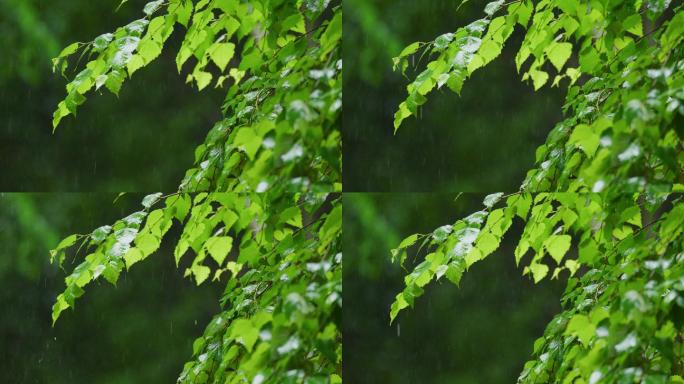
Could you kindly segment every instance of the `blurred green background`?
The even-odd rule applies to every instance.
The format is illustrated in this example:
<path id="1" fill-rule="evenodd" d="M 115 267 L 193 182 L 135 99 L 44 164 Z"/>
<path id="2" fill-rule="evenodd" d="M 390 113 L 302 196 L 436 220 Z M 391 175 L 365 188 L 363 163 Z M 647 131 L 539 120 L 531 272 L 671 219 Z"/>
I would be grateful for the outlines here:
<path id="1" fill-rule="evenodd" d="M 148 67 L 137 72 L 123 87 L 118 98 L 102 88 L 101 94 L 91 94 L 74 119 L 73 115 L 65 119 L 56 132 L 52 134 L 52 111 L 64 96 L 67 80 L 51 71 L 51 58 L 57 55 L 64 46 L 76 41 L 90 41 L 100 34 L 111 31 L 143 16 L 142 9 L 147 0 L 130 0 L 115 13 L 119 0 L 90 1 L 80 0 L 0 0 L 0 45 L 3 49 L 0 71 L 0 191 L 129 191 L 176 190 L 186 169 L 192 165 L 194 150 L 220 115 L 221 92 L 207 89 L 200 93 L 184 82 L 184 76 L 178 75 L 174 61 L 176 49 L 180 44 L 178 31 L 172 36 L 160 58 Z M 75 74 L 70 70 L 67 74 L 71 80 Z"/>
<path id="2" fill-rule="evenodd" d="M 123 275 L 115 288 L 105 281 L 89 284 L 84 296 L 77 301 L 75 310 L 67 310 L 53 328 L 51 317 L 51 307 L 57 295 L 64 287 L 65 272 L 50 264 L 48 250 L 56 245 L 62 237 L 72 233 L 86 233 L 140 209 L 140 195 L 126 195 L 113 204 L 115 194 L 102 193 L 22 194 L 0 193 L 0 332 L 0 383 L 173 383 L 192 354 L 192 341 L 201 335 L 211 316 L 219 311 L 220 286 L 206 284 L 198 288 L 176 268 L 172 253 L 174 242 L 165 240 L 158 251 Z M 70 272 L 84 255 L 69 254 L 64 269 Z M 180 236 L 172 229 L 169 238 Z"/>
<path id="3" fill-rule="evenodd" d="M 400 74 L 392 72 L 391 58 L 399 54 L 403 47 L 415 41 L 428 41 L 484 16 L 483 8 L 488 1 L 468 1 L 458 10 L 460 0 L 344 0 L 344 113 L 343 126 L 345 191 L 409 191 L 428 192 L 517 190 L 526 172 L 533 164 L 535 148 L 544 142 L 547 133 L 560 118 L 561 92 L 557 89 L 544 88 L 535 94 L 531 85 L 522 83 L 515 69 L 514 56 L 523 38 L 520 32 L 515 33 L 499 58 L 467 80 L 460 97 L 447 90 L 432 92 L 419 120 L 413 117 L 405 121 L 397 133 L 393 134 L 393 115 L 397 106 L 406 96 L 405 86 L 410 82 Z M 409 70 L 406 75 L 414 79 L 417 72 Z"/>
<path id="4" fill-rule="evenodd" d="M 394 297 L 403 287 L 403 277 L 406 273 L 401 267 L 390 263 L 389 250 L 397 246 L 401 239 L 413 233 L 427 233 L 442 225 L 451 223 L 481 208 L 482 194 L 464 194 L 454 201 L 455 194 L 386 193 L 366 194 L 349 193 L 344 195 L 343 239 L 344 247 L 344 313 L 343 318 L 344 352 L 344 381 L 351 383 L 513 383 L 531 354 L 534 341 L 542 334 L 547 323 L 560 309 L 561 284 L 554 280 L 534 285 L 528 277 L 521 276 L 522 270 L 516 267 L 513 255 L 514 244 L 507 240 L 519 236 L 520 228 L 511 228 L 500 249 L 483 261 L 473 266 L 463 277 L 460 288 L 443 279 L 441 283 L 430 283 L 413 309 L 402 311 L 391 327 L 389 323 L 389 309 Z M 410 270 L 419 262 L 410 251 L 406 268 Z"/>

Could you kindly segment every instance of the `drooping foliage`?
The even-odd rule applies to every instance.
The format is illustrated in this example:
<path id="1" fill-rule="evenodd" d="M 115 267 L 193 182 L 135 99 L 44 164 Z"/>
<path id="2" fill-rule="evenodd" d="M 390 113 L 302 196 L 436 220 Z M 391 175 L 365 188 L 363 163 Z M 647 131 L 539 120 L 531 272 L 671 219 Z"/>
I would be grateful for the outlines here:
<path id="1" fill-rule="evenodd" d="M 226 287 L 220 299 L 222 309 L 207 326 L 203 335 L 195 341 L 191 360 L 183 367 L 178 382 L 320 383 L 341 381 L 341 199 L 341 146 L 339 135 L 341 104 L 341 8 L 338 2 L 315 0 L 286 1 L 174 0 L 148 2 L 143 9 L 144 17 L 90 42 L 69 44 L 54 61 L 54 67 L 67 77 L 71 66 L 87 61 L 66 87 L 67 95 L 54 112 L 54 127 L 85 101 L 85 94 L 105 88 L 117 95 L 124 81 L 159 56 L 177 29 L 184 33 L 176 58 L 179 73 L 190 63 L 194 65 L 185 78 L 201 90 L 209 86 L 226 87 L 226 97 L 221 109 L 224 117 L 209 132 L 205 140 L 195 151 L 195 163 L 187 172 L 176 193 L 152 193 L 142 200 L 143 209 L 87 234 L 67 236 L 50 254 L 61 266 L 67 252 L 86 255 L 66 279 L 66 290 L 59 295 L 53 308 L 53 322 L 83 294 L 85 286 L 101 278 L 115 285 L 122 272 L 156 252 L 164 238 L 175 242 L 174 258 L 184 274 L 198 282 L 222 282 Z M 175 225 L 181 237 L 168 235 Z"/>
<path id="2" fill-rule="evenodd" d="M 221 300 L 223 311 L 216 315 L 193 345 L 193 360 L 187 363 L 178 382 L 330 382 L 340 375 L 341 267 L 341 207 L 337 194 L 299 195 L 292 199 L 270 200 L 268 194 L 206 193 L 193 194 L 177 193 L 165 196 L 158 193 L 143 198 L 143 209 L 111 224 L 100 227 L 89 234 L 74 234 L 64 239 L 52 252 L 53 260 L 62 264 L 69 249 L 86 253 L 84 259 L 65 280 L 67 288 L 58 297 L 53 309 L 54 322 L 66 308 L 74 307 L 76 299 L 82 296 L 87 285 L 102 278 L 115 285 L 123 272 L 155 252 L 164 238 L 177 242 L 173 256 L 179 265 L 192 254 L 183 272 L 200 284 L 206 281 L 223 281 L 226 285 Z M 168 232 L 174 225 L 182 227 L 180 238 L 169 237 Z"/>
<path id="3" fill-rule="evenodd" d="M 320 0 L 272 1 L 205 0 L 201 1 L 173 0 L 168 2 L 153 1 L 144 6 L 144 17 L 114 31 L 100 35 L 88 43 L 77 42 L 67 46 L 53 62 L 54 68 L 63 74 L 86 58 L 90 59 L 66 86 L 67 95 L 55 110 L 53 124 L 55 128 L 64 117 L 76 113 L 88 93 L 104 88 L 117 94 L 127 78 L 159 57 L 170 36 L 179 29 L 185 32 L 176 57 L 178 72 L 190 68 L 185 79 L 202 90 L 210 85 L 227 88 L 225 100 L 221 108 L 224 118 L 211 129 L 204 143 L 195 150 L 195 165 L 187 171 L 180 188 L 189 191 L 209 190 L 262 191 L 272 187 L 294 192 L 341 190 L 341 146 L 338 127 L 341 108 L 341 69 L 340 43 L 342 24 L 340 6 L 333 2 Z"/>
<path id="4" fill-rule="evenodd" d="M 525 33 L 515 59 L 518 68 L 537 90 L 553 78 L 552 85 L 567 84 L 564 117 L 551 131 L 545 144 L 536 150 L 537 165 L 529 171 L 519 191 L 506 195 L 499 193 L 485 197 L 483 210 L 427 234 L 409 235 L 392 253 L 393 259 L 403 263 L 409 248 L 419 245 L 417 252 L 425 251 L 425 258 L 405 278 L 406 288 L 398 294 L 389 314 L 392 321 L 402 309 L 412 305 L 428 283 L 445 277 L 457 285 L 466 269 L 494 252 L 511 226 L 518 222 L 524 226 L 513 257 L 536 283 L 545 278 L 568 277 L 567 287 L 562 299 L 563 311 L 557 315 L 534 345 L 534 354 L 519 377 L 520 383 L 576 382 L 583 383 L 646 382 L 681 382 L 684 374 L 684 282 L 682 230 L 684 226 L 682 132 L 684 89 L 682 44 L 684 16 L 680 5 L 672 6 L 669 1 L 568 1 L 495 1 L 486 5 L 484 18 L 428 43 L 413 43 L 395 61 L 395 69 L 407 70 L 410 57 L 419 53 L 433 59 L 407 88 L 409 94 L 395 115 L 395 128 L 427 101 L 426 94 L 445 85 L 458 93 L 468 76 L 497 57 L 516 28 Z"/>

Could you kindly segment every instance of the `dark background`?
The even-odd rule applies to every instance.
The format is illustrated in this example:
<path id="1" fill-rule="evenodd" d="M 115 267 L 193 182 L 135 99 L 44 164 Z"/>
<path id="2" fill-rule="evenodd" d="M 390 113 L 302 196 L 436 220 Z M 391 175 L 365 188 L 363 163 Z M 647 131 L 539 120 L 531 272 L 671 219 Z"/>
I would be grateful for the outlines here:
<path id="1" fill-rule="evenodd" d="M 173 383 L 182 370 L 183 363 L 190 360 L 192 353 L 192 341 L 201 335 L 211 316 L 219 311 L 220 286 L 207 284 L 197 287 L 191 280 L 182 278 L 182 269 L 177 270 L 172 253 L 175 243 L 169 238 L 165 239 L 160 250 L 122 274 L 116 288 L 105 281 L 91 283 L 85 288 L 86 292 L 76 303 L 76 308 L 65 311 L 52 328 L 51 308 L 57 295 L 64 289 L 64 278 L 85 255 L 68 254 L 64 272 L 50 264 L 48 251 L 63 237 L 72 233 L 86 233 L 140 209 L 140 196 L 125 196 L 113 204 L 116 195 L 103 193 L 19 194 L 1 193 L 0 202 L 0 383 Z M 169 237 L 177 237 L 172 228 Z"/>
<path id="2" fill-rule="evenodd" d="M 51 58 L 57 56 L 62 48 L 75 41 L 85 42 L 141 17 L 145 0 L 130 0 L 117 12 L 113 12 L 121 0 L 89 1 L 59 0 L 0 0 L 0 44 L 3 48 L 0 70 L 0 191 L 127 191 L 176 190 L 186 170 L 192 165 L 194 148 L 203 142 L 206 133 L 220 116 L 221 91 L 206 89 L 201 93 L 184 83 L 185 75 L 178 75 L 174 61 L 181 34 L 178 30 L 171 37 L 161 56 L 149 66 L 140 70 L 124 84 L 118 98 L 105 89 L 88 95 L 88 100 L 79 109 L 77 118 L 68 116 L 52 135 L 52 114 L 57 104 L 65 95 L 66 80 L 51 70 Z M 76 74 L 70 69 L 67 73 L 70 79 Z"/>
<path id="3" fill-rule="evenodd" d="M 432 192 L 517 190 L 526 172 L 534 164 L 534 150 L 545 141 L 547 133 L 560 118 L 561 91 L 547 87 L 535 93 L 531 85 L 522 83 L 515 69 L 514 58 L 523 36 L 518 30 L 507 44 L 501 56 L 467 80 L 460 97 L 446 89 L 429 94 L 427 104 L 423 106 L 421 119 L 409 118 L 393 135 L 393 115 L 398 105 L 406 96 L 405 87 L 410 81 L 392 70 L 391 58 L 399 54 L 403 47 L 415 41 L 430 41 L 442 34 L 456 29 L 484 16 L 483 8 L 488 1 L 469 1 L 457 11 L 460 0 L 344 0 L 344 117 L 343 121 L 344 191 L 399 191 Z M 408 70 L 407 75 L 413 79 L 418 72 Z M 424 57 L 420 72 L 427 61 Z"/>
<path id="4" fill-rule="evenodd" d="M 389 309 L 395 295 L 403 289 L 403 277 L 408 273 L 390 262 L 389 250 L 397 246 L 401 239 L 413 233 L 427 233 L 442 225 L 451 223 L 481 208 L 482 194 L 464 194 L 454 202 L 455 194 L 361 194 L 351 193 L 344 196 L 343 237 L 344 246 L 344 284 L 343 347 L 344 381 L 350 383 L 514 383 L 524 364 L 531 356 L 534 341 L 541 336 L 546 325 L 560 309 L 561 284 L 555 280 L 534 285 L 529 278 L 522 276 L 522 268 L 516 267 L 513 255 L 514 244 L 507 239 L 515 239 L 520 228 L 513 227 L 504 239 L 501 248 L 464 274 L 459 288 L 444 279 L 429 284 L 424 295 L 417 299 L 415 307 L 401 311 L 393 325 L 389 325 Z M 409 271 L 419 262 L 410 251 L 406 267 Z"/>

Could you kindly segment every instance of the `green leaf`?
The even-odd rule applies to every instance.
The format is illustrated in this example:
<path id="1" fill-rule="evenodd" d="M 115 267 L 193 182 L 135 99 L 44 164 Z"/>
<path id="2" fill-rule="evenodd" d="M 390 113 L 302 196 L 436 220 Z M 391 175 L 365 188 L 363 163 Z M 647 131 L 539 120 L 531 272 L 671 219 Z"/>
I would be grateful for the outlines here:
<path id="1" fill-rule="evenodd" d="M 535 91 L 540 89 L 548 80 L 549 77 L 547 73 L 543 71 L 535 70 L 530 70 L 530 77 L 532 78 Z"/>
<path id="2" fill-rule="evenodd" d="M 548 46 L 545 51 L 547 56 L 556 69 L 560 72 L 563 67 L 572 54 L 572 49 L 573 47 L 571 43 L 564 42 L 558 43 L 554 42 Z"/>
<path id="3" fill-rule="evenodd" d="M 191 271 L 195 277 L 196 281 L 196 283 L 198 286 L 204 282 L 209 276 L 211 270 L 210 268 L 200 264 L 196 264 L 191 267 Z"/>
<path id="4" fill-rule="evenodd" d="M 640 228 L 642 227 L 642 219 L 641 210 L 639 206 L 633 206 L 629 208 L 624 210 L 621 215 L 621 221 L 625 222 Z"/>
<path id="5" fill-rule="evenodd" d="M 497 193 L 495 193 L 488 195 L 484 198 L 483 203 L 487 208 L 491 208 L 502 198 L 504 194 L 501 192 Z"/>
<path id="6" fill-rule="evenodd" d="M 139 55 L 133 55 L 128 62 L 126 67 L 128 72 L 129 76 L 132 76 L 136 71 L 145 66 L 145 62 L 143 58 Z"/>
<path id="7" fill-rule="evenodd" d="M 439 50 L 444 50 L 454 38 L 454 34 L 452 33 L 446 33 L 442 35 L 441 35 L 434 40 L 434 47 Z"/>
<path id="8" fill-rule="evenodd" d="M 55 303 L 52 308 L 52 313 L 53 327 L 62 312 L 68 308 L 69 308 L 69 306 L 64 297 L 64 294 L 60 294 L 57 298 Z"/>
<path id="9" fill-rule="evenodd" d="M 534 263 L 529 266 L 529 268 L 533 276 L 534 282 L 537 283 L 541 281 L 548 273 L 549 269 L 546 265 L 539 263 Z"/>
<path id="10" fill-rule="evenodd" d="M 212 74 L 208 72 L 202 71 L 197 71 L 193 73 L 193 76 L 196 81 L 198 88 L 198 90 L 201 90 L 208 86 L 212 79 Z"/>
<path id="11" fill-rule="evenodd" d="M 585 315 L 577 314 L 572 317 L 568 323 L 565 333 L 567 335 L 577 336 L 582 343 L 586 348 L 596 332 L 596 326 L 590 322 L 589 318 Z"/>
<path id="12" fill-rule="evenodd" d="M 92 232 L 90 236 L 92 241 L 99 243 L 105 240 L 105 239 L 112 229 L 112 227 L 108 225 L 104 225 L 96 229 Z"/>
<path id="13" fill-rule="evenodd" d="M 177 219 L 182 222 L 185 218 L 190 210 L 191 201 L 188 195 L 184 194 L 178 194 L 180 195 L 171 196 L 166 199 L 166 207 L 170 209 L 173 215 Z"/>
<path id="14" fill-rule="evenodd" d="M 140 57 L 143 59 L 143 63 L 145 64 L 149 63 L 155 59 L 161 54 L 162 50 L 162 45 L 158 42 L 151 40 L 142 40 L 138 47 L 138 55 L 134 56 L 135 57 Z M 129 64 L 130 67 L 130 61 Z"/>
<path id="15" fill-rule="evenodd" d="M 77 234 L 73 234 L 69 236 L 60 241 L 60 242 L 54 250 L 58 251 L 64 249 L 65 249 L 75 244 L 78 239 L 79 236 Z"/>
<path id="16" fill-rule="evenodd" d="M 460 95 L 461 90 L 466 76 L 466 72 L 461 70 L 455 70 L 450 73 L 449 78 L 447 81 L 447 85 L 449 89 L 456 93 Z"/>
<path id="17" fill-rule="evenodd" d="M 142 202 L 142 206 L 146 208 L 149 208 L 159 200 L 162 195 L 162 193 L 154 193 L 148 195 L 143 198 Z"/>
<path id="18" fill-rule="evenodd" d="M 418 240 L 419 236 L 418 234 L 413 234 L 403 239 L 397 248 L 392 249 L 391 251 L 392 259 L 391 257 L 392 262 L 395 262 L 398 256 L 402 250 L 411 246 Z"/>
<path id="19" fill-rule="evenodd" d="M 466 53 L 463 57 L 458 54 L 454 60 L 454 65 L 462 67 L 466 67 L 472 56 L 467 54 L 472 54 L 478 51 L 482 41 L 480 38 L 472 36 L 467 36 L 456 40 L 459 45 L 461 52 Z"/>
<path id="20" fill-rule="evenodd" d="M 114 35 L 111 33 L 106 33 L 97 37 L 93 42 L 93 48 L 96 52 L 100 52 L 106 49 L 109 45 L 113 39 Z"/>
<path id="21" fill-rule="evenodd" d="M 236 213 L 231 210 L 225 210 L 222 216 L 222 220 L 225 226 L 226 230 L 228 230 L 233 227 L 234 224 L 238 221 L 239 217 Z M 299 219 L 297 216 L 293 217 L 289 220 L 289 224 L 301 227 L 302 226 L 301 217 L 301 212 L 299 212 Z"/>
<path id="22" fill-rule="evenodd" d="M 528 194 L 521 194 L 515 197 L 516 216 L 517 215 L 524 220 L 526 219 L 528 213 L 532 203 L 532 197 Z"/>
<path id="23" fill-rule="evenodd" d="M 190 245 L 187 240 L 181 238 L 174 249 L 174 256 L 177 267 L 178 266 L 180 259 L 184 256 L 188 249 L 189 249 Z"/>
<path id="24" fill-rule="evenodd" d="M 401 310 L 408 307 L 408 303 L 405 299 L 403 295 L 403 293 L 398 293 L 400 294 L 397 294 L 394 302 L 392 303 L 390 311 L 390 325 Z"/>
<path id="25" fill-rule="evenodd" d="M 124 259 L 126 266 L 127 269 L 130 269 L 131 266 L 136 263 L 144 259 L 144 255 L 142 251 L 138 248 L 130 248 L 126 254 L 125 253 Z"/>
<path id="26" fill-rule="evenodd" d="M 488 39 L 483 41 L 478 51 L 478 56 L 482 58 L 482 65 L 486 65 L 498 56 L 499 56 L 502 50 L 502 45 L 492 40 Z M 469 73 L 472 73 L 474 69 L 472 65 L 469 68 Z"/>
<path id="27" fill-rule="evenodd" d="M 513 7 L 513 14 L 517 19 L 517 23 L 526 28 L 528 24 L 533 11 L 533 7 L 534 7 L 532 3 L 527 1 L 521 1 L 517 6 Z"/>
<path id="28" fill-rule="evenodd" d="M 144 255 L 143 257 L 147 256 L 154 252 L 159 248 L 160 244 L 160 239 L 154 235 L 149 233 L 144 233 L 137 236 L 135 240 L 136 246 L 141 250 Z"/>
<path id="29" fill-rule="evenodd" d="M 59 53 L 58 58 L 63 58 L 72 54 L 76 52 L 80 46 L 81 44 L 77 42 L 71 44 L 66 47 Z"/>
<path id="30" fill-rule="evenodd" d="M 298 228 L 302 228 L 302 215 L 301 211 L 299 207 L 290 207 L 282 212 L 279 219 L 279 223 L 285 223 L 293 226 Z M 230 216 L 231 213 L 232 215 L 232 211 L 228 211 Z"/>
<path id="31" fill-rule="evenodd" d="M 104 278 L 111 284 L 115 286 L 120 276 L 121 270 L 123 266 L 121 260 L 112 260 L 106 264 L 103 273 Z M 126 251 L 129 250 L 127 246 Z M 123 260 L 123 255 L 121 257 Z"/>
<path id="32" fill-rule="evenodd" d="M 176 2 L 175 4 L 171 4 L 169 8 L 169 14 L 176 14 L 176 19 L 178 23 L 186 27 L 187 27 L 189 21 L 192 14 L 193 8 L 193 3 L 189 1 L 185 0 L 181 0 Z"/>
<path id="33" fill-rule="evenodd" d="M 432 236 L 435 241 L 440 242 L 444 241 L 452 231 L 452 229 L 453 229 L 451 225 L 445 225 L 438 228 L 433 231 Z"/>
<path id="34" fill-rule="evenodd" d="M 479 236 L 476 242 L 476 246 L 479 250 L 481 254 L 480 256 L 481 258 L 485 257 L 495 251 L 499 247 L 500 239 L 488 232 L 482 232 Z"/>
<path id="35" fill-rule="evenodd" d="M 260 330 L 255 327 L 252 322 L 246 319 L 236 319 L 231 326 L 231 330 L 230 337 L 235 340 L 242 345 L 250 352 L 252 351 L 253 347 L 257 340 Z"/>
<path id="36" fill-rule="evenodd" d="M 223 72 L 229 62 L 233 57 L 235 48 L 235 46 L 233 43 L 215 43 L 208 51 L 210 57 L 219 68 Z"/>
<path id="37" fill-rule="evenodd" d="M 398 57 L 405 57 L 414 54 L 420 47 L 420 43 L 418 42 L 414 42 L 406 47 L 402 50 Z"/>
<path id="38" fill-rule="evenodd" d="M 243 127 L 237 131 L 235 136 L 234 143 L 235 146 L 246 154 L 250 160 L 254 160 L 254 158 L 262 143 L 262 138 L 256 134 L 253 128 L 249 127 Z"/>
<path id="39" fill-rule="evenodd" d="M 548 238 L 544 241 L 544 246 L 549 253 L 556 262 L 559 266 L 563 258 L 569 249 L 571 244 L 571 237 L 568 235 L 553 235 Z"/>
<path id="40" fill-rule="evenodd" d="M 488 3 L 485 7 L 484 11 L 487 15 L 491 16 L 499 10 L 504 3 L 504 1 L 502 0 L 497 0 L 499 1 L 495 1 Z"/>
<path id="41" fill-rule="evenodd" d="M 332 18 L 329 23 L 327 28 L 321 36 L 320 39 L 320 45 L 324 54 L 334 49 L 336 45 L 338 45 L 342 38 L 342 12 L 336 12 Z"/>
<path id="42" fill-rule="evenodd" d="M 643 36 L 643 29 L 642 16 L 639 14 L 633 14 L 625 19 L 623 22 L 623 29 L 630 33 L 640 37 Z"/>
<path id="43" fill-rule="evenodd" d="M 464 258 L 466 266 L 466 268 L 470 268 L 473 264 L 483 259 L 484 257 L 483 253 L 482 252 L 479 248 L 475 247 L 476 248 L 471 248 Z"/>
<path id="44" fill-rule="evenodd" d="M 405 248 L 409 247 L 415 243 L 418 240 L 419 236 L 418 234 L 413 234 L 409 236 L 402 240 L 397 248 Z"/>
<path id="45" fill-rule="evenodd" d="M 75 234 L 64 239 L 60 242 L 56 248 L 49 251 L 50 257 L 50 262 L 53 263 L 57 260 L 59 266 L 61 267 L 65 258 L 65 249 L 72 245 L 78 240 L 79 236 Z"/>
<path id="46" fill-rule="evenodd" d="M 464 269 L 463 265 L 456 262 L 451 262 L 448 266 L 446 273 L 446 277 L 454 284 L 458 286 L 460 285 L 460 281 L 462 277 Z"/>
<path id="47" fill-rule="evenodd" d="M 106 88 L 116 95 L 118 96 L 120 90 L 124 80 L 126 76 L 125 72 L 120 69 L 113 69 L 108 75 L 105 84 Z"/>
<path id="48" fill-rule="evenodd" d="M 599 66 L 600 62 L 600 57 L 598 52 L 591 46 L 581 52 L 579 58 L 580 68 L 582 72 L 587 73 L 592 73 Z"/>
<path id="49" fill-rule="evenodd" d="M 217 264 L 221 265 L 232 248 L 233 239 L 228 236 L 216 236 L 208 238 L 205 243 L 205 247 L 209 253 L 217 263 Z"/>
<path id="50" fill-rule="evenodd" d="M 570 272 L 570 276 L 574 276 L 574 275 L 577 271 L 579 269 L 580 265 L 576 260 L 568 259 L 565 263 L 565 267 L 568 268 L 569 272 Z"/>
<path id="51" fill-rule="evenodd" d="M 342 206 L 337 206 L 329 213 L 319 231 L 319 235 L 322 240 L 328 241 L 332 240 L 332 236 L 341 229 L 342 221 Z"/>
<path id="52" fill-rule="evenodd" d="M 68 109 L 66 105 L 66 102 L 63 101 L 58 104 L 58 108 L 54 111 L 53 116 L 52 125 L 53 123 L 53 133 L 58 125 L 62 118 L 67 116 L 71 113 Z"/>
<path id="53" fill-rule="evenodd" d="M 560 0 L 558 1 L 557 2 L 557 7 L 567 14 L 572 16 L 576 15 L 580 8 L 580 4 L 578 0 Z"/>
<path id="54" fill-rule="evenodd" d="M 226 263 L 226 270 L 230 271 L 234 277 L 236 277 L 244 265 L 242 264 L 231 261 L 230 261 Z"/>
<path id="55" fill-rule="evenodd" d="M 153 1 L 149 2 L 144 6 L 143 11 L 148 16 L 156 12 L 161 6 L 164 0 L 155 0 L 157 1 Z"/>
<path id="56" fill-rule="evenodd" d="M 432 70 L 426 70 L 418 76 L 416 80 L 413 84 L 419 95 L 426 95 L 434 88 L 436 84 L 432 76 Z"/>
<path id="57" fill-rule="evenodd" d="M 395 134 L 403 120 L 412 115 L 411 114 L 411 113 L 407 106 L 405 102 L 402 102 L 399 107 L 399 108 L 396 113 L 395 111 L 394 118 L 394 132 Z"/>
<path id="58" fill-rule="evenodd" d="M 593 131 L 592 127 L 585 124 L 578 124 L 573 130 L 571 135 L 568 141 L 569 144 L 576 144 L 585 152 L 588 157 L 593 157 L 598 147 L 600 139 L 598 135 Z"/>

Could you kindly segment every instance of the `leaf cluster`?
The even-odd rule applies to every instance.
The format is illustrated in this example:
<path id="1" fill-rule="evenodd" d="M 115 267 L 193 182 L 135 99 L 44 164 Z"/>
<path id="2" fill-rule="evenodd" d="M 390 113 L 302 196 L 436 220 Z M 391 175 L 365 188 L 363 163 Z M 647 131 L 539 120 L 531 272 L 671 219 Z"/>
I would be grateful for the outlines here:
<path id="1" fill-rule="evenodd" d="M 192 66 L 184 77 L 200 91 L 210 86 L 226 88 L 226 98 L 220 107 L 223 115 L 195 151 L 195 161 L 173 194 L 150 193 L 142 201 L 142 209 L 90 233 L 67 236 L 51 252 L 52 260 L 62 264 L 68 251 L 84 258 L 65 279 L 66 287 L 53 306 L 53 322 L 67 309 L 73 307 L 88 285 L 102 277 L 115 285 L 122 273 L 157 252 L 162 241 L 175 241 L 173 256 L 180 270 L 199 285 L 208 281 L 225 284 L 220 311 L 193 345 L 192 358 L 184 367 L 177 381 L 191 383 L 334 383 L 341 382 L 341 200 L 341 149 L 339 129 L 341 106 L 341 6 L 335 2 L 315 0 L 282 1 L 200 0 L 149 1 L 143 8 L 143 17 L 87 43 L 74 43 L 66 47 L 52 63 L 66 77 L 69 68 L 86 60 L 84 67 L 66 86 L 67 95 L 54 112 L 53 127 L 85 102 L 87 93 L 105 88 L 117 95 L 126 79 L 161 56 L 170 36 L 181 29 L 183 37 L 175 57 L 179 73 Z M 168 234 L 180 232 L 178 239 Z"/>
<path id="2" fill-rule="evenodd" d="M 535 344 L 533 356 L 519 377 L 520 383 L 577 382 L 585 383 L 682 382 L 683 368 L 682 229 L 684 214 L 682 202 L 684 159 L 682 152 L 683 83 L 681 78 L 684 17 L 680 5 L 670 7 L 670 2 L 654 1 L 520 1 L 495 1 L 485 6 L 485 17 L 429 43 L 410 44 L 395 60 L 395 68 L 406 70 L 411 56 L 421 51 L 433 59 L 407 88 L 408 96 L 395 114 L 395 128 L 427 101 L 428 93 L 445 85 L 459 93 L 465 79 L 500 54 L 505 43 L 516 27 L 526 34 L 514 60 L 524 82 L 529 79 L 537 90 L 546 84 L 554 71 L 553 87 L 567 80 L 564 120 L 556 125 L 536 152 L 536 165 L 530 169 L 518 192 L 505 196 L 500 193 L 485 197 L 485 209 L 451 225 L 440 227 L 430 234 L 409 236 L 391 254 L 403 261 L 407 250 L 421 241 L 427 255 L 405 278 L 406 288 L 396 296 L 389 315 L 392 320 L 422 294 L 424 286 L 445 276 L 457 285 L 466 269 L 495 251 L 509 228 L 517 221 L 523 225 L 522 235 L 516 239 L 515 260 L 535 282 L 567 272 L 567 287 L 562 299 L 563 308 Z"/>

